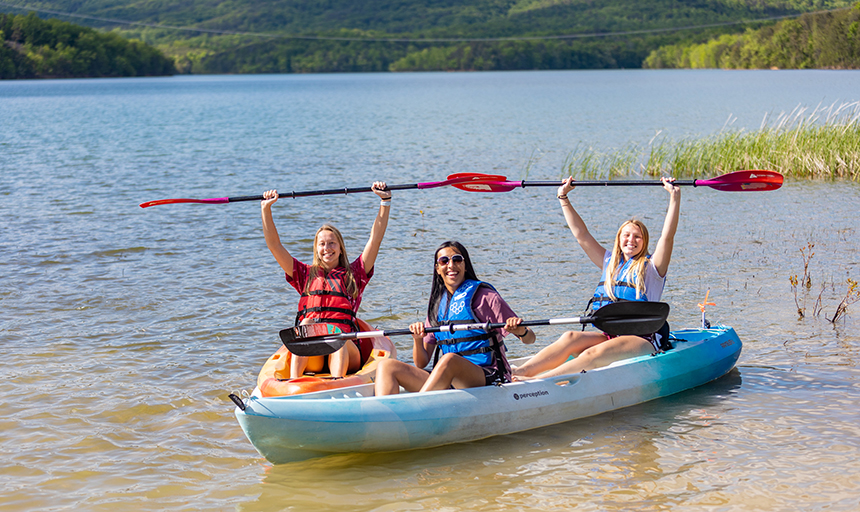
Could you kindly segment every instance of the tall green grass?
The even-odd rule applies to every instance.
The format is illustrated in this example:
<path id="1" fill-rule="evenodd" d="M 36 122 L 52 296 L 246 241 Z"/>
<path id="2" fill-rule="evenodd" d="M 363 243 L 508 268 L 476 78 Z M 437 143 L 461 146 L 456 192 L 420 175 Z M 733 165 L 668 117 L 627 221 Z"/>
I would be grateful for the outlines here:
<path id="1" fill-rule="evenodd" d="M 589 147 L 578 146 L 566 157 L 561 174 L 591 179 L 633 175 L 652 176 L 700 177 L 747 169 L 766 169 L 779 172 L 788 178 L 805 179 L 837 179 L 860 180 L 860 101 L 810 109 L 800 107 L 771 119 L 765 116 L 758 131 L 726 130 L 709 137 L 676 141 L 658 140 L 658 135 L 645 147 L 633 145 L 607 153 L 600 153 Z"/>

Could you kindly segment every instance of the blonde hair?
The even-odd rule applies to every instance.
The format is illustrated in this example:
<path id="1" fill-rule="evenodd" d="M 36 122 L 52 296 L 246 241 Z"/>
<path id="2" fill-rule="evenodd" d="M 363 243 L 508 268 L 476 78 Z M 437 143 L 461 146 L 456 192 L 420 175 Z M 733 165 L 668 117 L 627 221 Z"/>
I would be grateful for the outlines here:
<path id="1" fill-rule="evenodd" d="M 625 227 L 632 224 L 638 227 L 643 237 L 643 245 L 641 251 L 633 257 L 634 261 L 632 265 L 627 270 L 626 274 L 633 274 L 637 299 L 645 294 L 645 282 L 644 278 L 645 266 L 647 262 L 649 239 L 649 234 L 645 225 L 640 221 L 636 219 L 630 219 L 622 224 L 617 231 L 611 255 L 608 266 L 609 271 L 605 281 L 604 287 L 611 300 L 615 301 L 617 298 L 614 296 L 613 289 L 617 281 L 625 276 L 618 276 L 619 268 L 625 261 L 620 245 L 620 239 L 622 231 Z"/>
<path id="2" fill-rule="evenodd" d="M 313 262 L 309 270 L 308 279 L 304 290 L 307 291 L 311 283 L 321 274 L 325 274 L 317 249 L 317 245 L 320 233 L 324 231 L 328 231 L 334 234 L 340 247 L 340 254 L 338 264 L 346 270 L 346 277 L 345 281 L 347 294 L 354 299 L 358 296 L 359 291 L 354 277 L 346 251 L 343 237 L 340 231 L 330 224 L 324 224 L 315 233 L 313 245 Z"/>

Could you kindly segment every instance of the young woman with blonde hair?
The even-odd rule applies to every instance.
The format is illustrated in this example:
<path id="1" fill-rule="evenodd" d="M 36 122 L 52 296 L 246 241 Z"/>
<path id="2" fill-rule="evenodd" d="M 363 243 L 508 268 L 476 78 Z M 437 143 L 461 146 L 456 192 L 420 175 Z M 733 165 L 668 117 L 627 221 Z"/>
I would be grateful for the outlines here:
<path id="1" fill-rule="evenodd" d="M 557 192 L 564 216 L 573 235 L 590 260 L 602 271 L 602 277 L 589 304 L 595 310 L 608 303 L 621 300 L 660 301 L 674 245 L 674 238 L 679 220 L 680 188 L 672 183 L 675 178 L 662 178 L 663 186 L 669 193 L 669 204 L 661 236 L 652 254 L 648 253 L 649 237 L 647 228 L 639 220 L 629 220 L 622 224 L 616 234 L 612 250 L 608 251 L 595 240 L 566 195 L 576 187 L 572 177 L 563 181 Z M 542 350 L 522 366 L 513 369 L 514 380 L 569 374 L 604 366 L 618 360 L 648 354 L 665 347 L 668 325 L 658 333 L 645 333 L 641 336 L 624 336 L 612 337 L 600 332 L 566 332 L 558 340 Z M 568 362 L 570 355 L 576 357 Z"/>
<path id="2" fill-rule="evenodd" d="M 315 234 L 313 249 L 313 263 L 308 265 L 295 259 L 282 244 L 272 216 L 271 207 L 279 198 L 276 190 L 266 190 L 261 206 L 263 229 L 267 246 L 285 273 L 286 280 L 301 294 L 295 325 L 320 322 L 336 325 L 343 333 L 356 331 L 355 316 L 360 304 L 363 292 L 373 274 L 374 265 L 389 219 L 391 192 L 387 190 L 384 182 L 374 182 L 371 188 L 382 199 L 367 242 L 361 255 L 351 263 L 348 259 L 342 234 L 334 227 L 328 224 L 321 226 Z M 328 357 L 329 373 L 334 377 L 341 377 L 360 369 L 369 355 L 372 348 L 371 340 L 347 341 L 344 347 Z M 325 362 L 322 356 L 312 357 L 303 357 L 292 354 L 291 359 L 290 378 L 298 378 L 307 371 L 319 372 L 323 369 Z"/>

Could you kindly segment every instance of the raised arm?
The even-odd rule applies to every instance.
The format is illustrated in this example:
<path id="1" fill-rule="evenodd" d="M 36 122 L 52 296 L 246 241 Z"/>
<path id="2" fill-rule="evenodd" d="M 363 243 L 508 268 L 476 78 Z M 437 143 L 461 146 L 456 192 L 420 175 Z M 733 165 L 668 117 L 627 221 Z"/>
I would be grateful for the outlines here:
<path id="1" fill-rule="evenodd" d="M 573 177 L 568 177 L 557 190 L 557 196 L 559 200 L 567 223 L 572 233 L 581 247 L 592 262 L 599 268 L 603 269 L 603 261 L 606 251 L 596 240 L 590 233 L 581 217 L 575 210 L 567 195 L 571 191 L 575 188 Z"/>
<path id="2" fill-rule="evenodd" d="M 362 253 L 362 258 L 365 270 L 365 272 L 369 274 L 375 263 L 388 223 L 390 210 L 391 192 L 387 190 L 385 182 L 377 182 L 373 182 L 372 189 L 380 198 L 380 206 L 372 227 L 369 239 Z"/>
<path id="3" fill-rule="evenodd" d="M 669 204 L 661 235 L 651 259 L 661 277 L 665 277 L 671 259 L 674 243 L 674 237 L 676 233 L 679 220 L 680 198 L 680 188 L 672 183 L 676 180 L 673 178 L 662 178 L 663 186 L 669 193 Z"/>
<path id="4" fill-rule="evenodd" d="M 267 246 L 280 266 L 286 274 L 292 275 L 293 271 L 293 258 L 283 245 L 280 240 L 278 232 L 275 226 L 271 210 L 272 205 L 278 200 L 278 194 L 276 190 L 269 190 L 263 193 L 264 199 L 261 203 L 261 210 L 264 235 Z"/>

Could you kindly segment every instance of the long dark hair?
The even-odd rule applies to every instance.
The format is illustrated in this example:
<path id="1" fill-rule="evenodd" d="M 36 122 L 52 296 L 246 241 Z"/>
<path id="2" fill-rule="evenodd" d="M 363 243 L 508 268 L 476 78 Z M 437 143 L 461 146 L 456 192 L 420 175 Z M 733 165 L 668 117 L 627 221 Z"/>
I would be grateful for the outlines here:
<path id="1" fill-rule="evenodd" d="M 465 275 L 466 280 L 479 280 L 475 272 L 467 249 L 460 243 L 456 241 L 445 241 L 436 250 L 433 257 L 433 274 L 430 298 L 428 304 L 427 316 L 431 326 L 438 326 L 438 308 L 442 295 L 447 292 L 443 279 L 436 270 L 436 261 L 441 250 L 449 247 L 453 248 L 464 257 Z"/>

